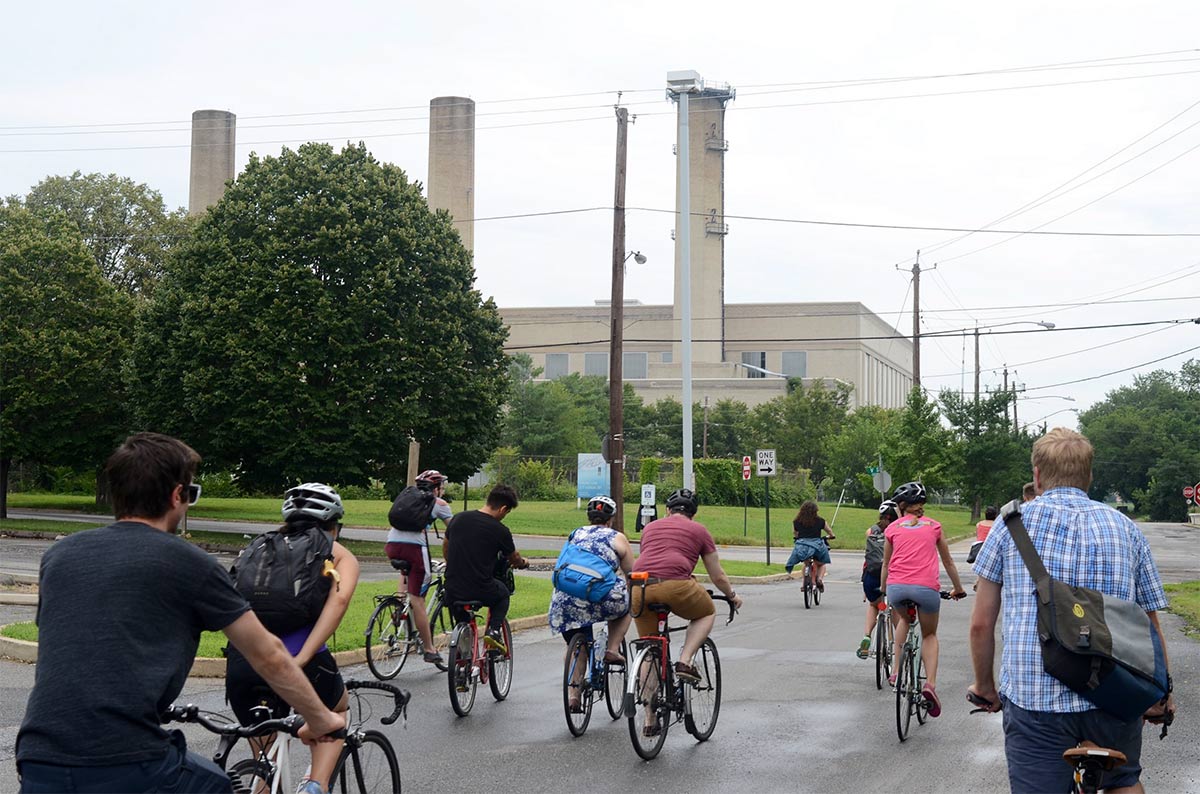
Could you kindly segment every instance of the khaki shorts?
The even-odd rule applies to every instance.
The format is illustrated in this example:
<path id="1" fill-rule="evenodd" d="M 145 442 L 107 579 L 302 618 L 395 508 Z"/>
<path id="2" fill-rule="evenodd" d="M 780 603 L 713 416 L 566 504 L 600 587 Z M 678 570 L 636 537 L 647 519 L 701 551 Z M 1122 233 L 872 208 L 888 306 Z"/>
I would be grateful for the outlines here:
<path id="1" fill-rule="evenodd" d="M 714 603 L 705 588 L 693 578 L 681 580 L 667 580 L 647 585 L 644 591 L 646 603 L 666 603 L 672 613 L 689 621 L 715 614 Z M 631 612 L 635 617 L 639 637 L 654 634 L 657 630 L 657 614 L 648 609 L 643 609 L 643 588 L 635 582 L 630 585 L 631 597 Z"/>

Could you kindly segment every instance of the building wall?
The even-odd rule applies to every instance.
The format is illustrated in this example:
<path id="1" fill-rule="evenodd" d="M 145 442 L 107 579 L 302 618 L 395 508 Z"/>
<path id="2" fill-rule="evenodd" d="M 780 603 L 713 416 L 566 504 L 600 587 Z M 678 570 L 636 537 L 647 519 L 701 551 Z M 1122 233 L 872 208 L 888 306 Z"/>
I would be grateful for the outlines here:
<path id="1" fill-rule="evenodd" d="M 235 178 L 235 156 L 236 116 L 232 113 L 220 110 L 197 110 L 192 115 L 191 143 L 190 152 L 189 215 L 200 215 L 222 198 L 227 183 Z"/>
<path id="2" fill-rule="evenodd" d="M 438 97 L 430 101 L 430 127 L 427 196 L 430 208 L 447 210 L 456 221 L 455 225 L 466 249 L 473 250 L 475 135 L 475 102 L 465 97 Z"/>

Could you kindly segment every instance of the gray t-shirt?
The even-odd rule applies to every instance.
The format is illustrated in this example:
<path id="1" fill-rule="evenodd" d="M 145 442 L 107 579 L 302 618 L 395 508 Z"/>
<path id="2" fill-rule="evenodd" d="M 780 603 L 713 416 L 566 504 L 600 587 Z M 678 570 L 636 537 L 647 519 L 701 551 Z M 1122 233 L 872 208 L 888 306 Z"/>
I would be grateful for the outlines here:
<path id="1" fill-rule="evenodd" d="M 57 542 L 41 559 L 38 608 L 39 654 L 34 686 L 17 739 L 16 760 L 73 766 L 103 766 L 163 758 L 168 748 L 168 734 L 159 724 L 159 714 L 177 698 L 193 662 L 202 630 L 223 630 L 250 608 L 219 564 L 206 553 L 182 539 L 135 520 L 77 533 Z"/>

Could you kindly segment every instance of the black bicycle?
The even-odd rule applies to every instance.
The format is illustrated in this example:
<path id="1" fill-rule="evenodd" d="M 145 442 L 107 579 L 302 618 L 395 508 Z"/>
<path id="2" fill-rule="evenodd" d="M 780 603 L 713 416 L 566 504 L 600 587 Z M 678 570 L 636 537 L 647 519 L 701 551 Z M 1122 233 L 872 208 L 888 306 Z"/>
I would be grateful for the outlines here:
<path id="1" fill-rule="evenodd" d="M 417 629 L 405 583 L 410 569 L 410 563 L 400 560 L 392 560 L 393 567 L 400 571 L 403 581 L 397 592 L 375 596 L 376 606 L 365 629 L 365 653 L 368 666 L 373 675 L 380 680 L 390 680 L 400 672 L 410 654 L 418 654 L 428 650 L 442 655 L 443 661 L 435 664 L 441 672 L 447 669 L 444 659 L 449 640 L 450 624 L 445 603 L 445 562 L 438 561 L 431 566 L 426 607 L 433 644 L 433 648 L 425 649 Z"/>

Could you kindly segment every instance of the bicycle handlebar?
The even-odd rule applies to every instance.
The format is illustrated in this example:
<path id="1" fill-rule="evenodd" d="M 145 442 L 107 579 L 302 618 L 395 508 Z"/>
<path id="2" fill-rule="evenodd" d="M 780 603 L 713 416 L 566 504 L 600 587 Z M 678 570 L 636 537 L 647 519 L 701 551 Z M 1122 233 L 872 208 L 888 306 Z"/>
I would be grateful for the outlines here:
<path id="1" fill-rule="evenodd" d="M 407 721 L 407 707 L 411 699 L 411 693 L 406 690 L 402 690 L 394 685 L 385 682 L 358 680 L 346 680 L 345 684 L 346 690 L 367 689 L 383 691 L 392 694 L 395 705 L 394 711 L 388 716 L 381 718 L 381 724 L 390 725 L 394 723 L 403 715 Z"/>
<path id="2" fill-rule="evenodd" d="M 207 713 L 201 712 L 198 706 L 191 704 L 181 706 L 172 704 L 161 716 L 161 722 L 197 723 L 214 734 L 240 738 L 252 738 L 279 732 L 286 733 L 294 737 L 305 723 L 300 715 L 293 714 L 280 719 L 272 719 L 250 726 L 244 726 L 234 722 L 220 722 L 212 720 Z"/>
<path id="3" fill-rule="evenodd" d="M 1002 709 L 1002 703 L 996 703 L 980 696 L 969 689 L 966 694 L 967 700 L 972 704 L 978 707 L 971 710 L 971 714 L 983 712 L 992 713 L 994 706 L 998 709 Z"/>
<path id="4" fill-rule="evenodd" d="M 713 590 L 707 590 L 710 597 L 715 601 L 719 600 L 724 601 L 728 604 L 729 610 L 729 616 L 725 624 L 728 625 L 732 622 L 737 611 L 731 599 L 727 596 L 715 594 Z"/>

